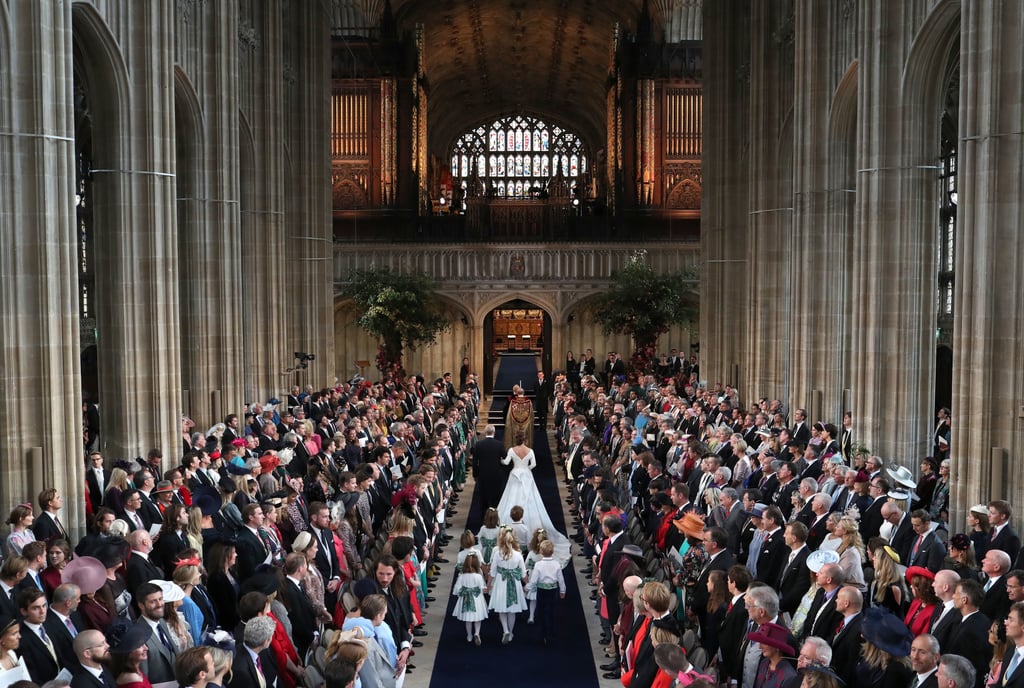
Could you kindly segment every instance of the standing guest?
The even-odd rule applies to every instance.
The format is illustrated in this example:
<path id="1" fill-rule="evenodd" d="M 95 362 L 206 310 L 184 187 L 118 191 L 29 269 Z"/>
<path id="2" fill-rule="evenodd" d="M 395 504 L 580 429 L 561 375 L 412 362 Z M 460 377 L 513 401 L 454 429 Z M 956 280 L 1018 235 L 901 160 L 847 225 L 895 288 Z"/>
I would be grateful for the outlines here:
<path id="1" fill-rule="evenodd" d="M 42 684 L 56 677 L 59 668 L 55 646 L 44 626 L 47 614 L 47 602 L 41 589 L 29 588 L 22 591 L 18 597 L 18 606 L 22 617 L 21 624 L 21 640 L 20 651 L 32 680 L 38 684 Z"/>
<path id="2" fill-rule="evenodd" d="M 863 592 L 867 590 L 867 585 L 864 577 L 863 570 L 865 555 L 865 548 L 856 521 L 849 517 L 843 517 L 835 529 L 841 536 L 842 540 L 837 550 L 840 556 L 839 565 L 842 571 L 844 581 L 849 584 L 854 585 Z"/>
<path id="3" fill-rule="evenodd" d="M 72 672 L 71 688 L 113 688 L 116 680 L 107 667 L 111 664 L 110 646 L 100 630 L 87 629 L 78 634 L 75 639 L 73 645 L 76 660 L 67 667 Z"/>
<path id="4" fill-rule="evenodd" d="M 110 672 L 114 675 L 116 685 L 125 688 L 153 688 L 144 671 L 143 665 L 148 659 L 148 643 L 153 633 L 152 629 L 147 623 L 133 624 L 125 620 L 119 620 L 105 632 L 111 657 L 110 664 Z"/>
<path id="5" fill-rule="evenodd" d="M 924 633 L 914 638 L 911 646 L 910 659 L 911 667 L 916 674 L 915 679 L 917 688 L 937 688 L 937 668 L 940 655 L 940 647 L 934 636 Z"/>
<path id="6" fill-rule="evenodd" d="M 193 647 L 180 654 L 175 665 L 175 677 L 180 686 L 186 686 L 190 688 L 206 688 L 213 685 L 216 674 L 216 667 L 209 647 Z"/>
<path id="7" fill-rule="evenodd" d="M 34 520 L 33 509 L 30 503 L 16 505 L 5 522 L 11 526 L 11 530 L 5 541 L 4 552 L 5 557 L 15 554 L 20 555 L 25 544 L 36 540 L 32 527 Z"/>
<path id="8" fill-rule="evenodd" d="M 0 614 L 0 685 L 9 686 L 18 681 L 30 681 L 31 678 L 24 658 L 18 655 L 21 637 L 21 628 L 16 617 Z"/>
<path id="9" fill-rule="evenodd" d="M 864 621 L 863 607 L 864 599 L 859 590 L 851 586 L 842 587 L 836 597 L 836 609 L 842 616 L 836 633 L 831 642 L 832 652 L 832 665 L 841 679 L 849 685 L 853 685 L 862 646 L 862 625 Z"/>
<path id="10" fill-rule="evenodd" d="M 749 633 L 747 637 L 750 642 L 760 644 L 762 658 L 759 663 L 753 686 L 757 688 L 781 688 L 785 682 L 795 677 L 796 673 L 793 665 L 784 658 L 796 655 L 795 649 L 787 642 L 788 632 L 785 627 L 774 623 L 764 623 L 757 630 Z"/>
<path id="11" fill-rule="evenodd" d="M 207 587 L 214 605 L 217 617 L 223 628 L 234 629 L 239 621 L 237 606 L 240 593 L 240 585 L 234 573 L 234 568 L 237 557 L 234 544 L 230 542 L 221 542 L 216 544 L 211 548 L 208 558 L 208 567 L 209 575 Z"/>
<path id="12" fill-rule="evenodd" d="M 150 627 L 151 633 L 146 643 L 148 654 L 141 662 L 141 673 L 151 681 L 161 683 L 174 680 L 173 666 L 179 651 L 173 640 L 173 632 L 169 627 L 164 617 L 165 613 L 164 598 L 162 588 L 156 584 L 147 582 L 140 585 L 136 592 L 135 601 L 139 614 L 137 625 Z"/>
<path id="13" fill-rule="evenodd" d="M 125 492 L 131 489 L 128 473 L 122 467 L 115 467 L 111 472 L 110 478 L 106 490 L 104 494 L 103 505 L 116 513 L 120 513 L 124 508 L 123 496 Z"/>
<path id="14" fill-rule="evenodd" d="M 939 668 L 937 672 L 937 681 L 940 688 L 968 688 L 972 685 L 977 685 L 979 680 L 970 662 L 962 656 L 944 653 L 939 662 Z"/>
<path id="15" fill-rule="evenodd" d="M 861 631 L 864 641 L 860 661 L 857 666 L 857 677 L 867 685 L 882 688 L 903 688 L 909 685 L 914 673 L 910 665 L 909 658 L 913 637 L 902 621 L 887 610 L 880 608 L 871 608 L 865 612 Z"/>
<path id="16" fill-rule="evenodd" d="M 963 580 L 957 584 L 954 602 L 961 615 L 961 621 L 952 632 L 948 642 L 942 645 L 943 655 L 950 654 L 960 655 L 969 661 L 975 670 L 974 688 L 981 688 L 992 657 L 992 648 L 986 643 L 991 620 L 980 611 L 984 598 L 984 591 L 981 585 L 975 581 Z"/>
<path id="17" fill-rule="evenodd" d="M 926 568 L 920 567 L 909 567 L 906 573 L 906 577 L 912 597 L 909 608 L 905 616 L 904 622 L 915 637 L 929 632 L 932 618 L 938 602 L 932 585 L 936 575 Z"/>
<path id="18" fill-rule="evenodd" d="M 77 611 L 81 598 L 80 590 L 76 585 L 68 583 L 60 585 L 56 588 L 44 626 L 53 644 L 59 664 L 64 667 L 72 665 L 75 660 L 75 656 L 72 645 L 75 636 L 82 630 L 86 628 L 82 619 Z"/>
<path id="19" fill-rule="evenodd" d="M 47 567 L 41 571 L 40 578 L 48 597 L 52 596 L 53 592 L 61 583 L 61 573 L 70 559 L 71 555 L 71 549 L 67 540 L 57 539 L 52 542 L 47 549 Z"/>
<path id="20" fill-rule="evenodd" d="M 305 558 L 307 563 L 305 574 L 300 581 L 303 592 L 307 595 L 314 608 L 317 617 L 321 622 L 330 623 L 333 617 L 326 609 L 324 602 L 324 580 L 315 563 L 319 543 L 309 532 L 301 532 L 296 537 L 292 545 L 293 552 L 302 554 Z"/>
<path id="21" fill-rule="evenodd" d="M 992 527 L 989 548 L 1003 551 L 1012 558 L 1017 557 L 1021 549 L 1021 540 L 1009 522 L 1012 517 L 1012 507 L 1004 500 L 995 500 L 988 503 L 989 521 Z"/>
<path id="22" fill-rule="evenodd" d="M 1005 622 L 1005 629 L 1008 647 L 1005 653 L 1001 658 L 1000 668 L 995 685 L 1019 688 L 1024 682 L 1024 671 L 1021 667 L 1024 662 L 1024 603 L 1016 602 L 1010 609 Z"/>
<path id="23" fill-rule="evenodd" d="M 970 531 L 968 534 L 974 546 L 974 551 L 976 560 L 979 565 L 988 549 L 991 537 L 988 510 L 987 506 L 983 504 L 978 504 L 971 507 L 968 512 L 966 519 L 968 527 Z"/>
<path id="24" fill-rule="evenodd" d="M 70 539 L 59 517 L 59 512 L 63 506 L 63 498 L 55 488 L 46 488 L 39 494 L 38 501 L 41 511 L 40 515 L 34 522 L 32 527 L 36 540 L 48 542 L 58 538 Z"/>

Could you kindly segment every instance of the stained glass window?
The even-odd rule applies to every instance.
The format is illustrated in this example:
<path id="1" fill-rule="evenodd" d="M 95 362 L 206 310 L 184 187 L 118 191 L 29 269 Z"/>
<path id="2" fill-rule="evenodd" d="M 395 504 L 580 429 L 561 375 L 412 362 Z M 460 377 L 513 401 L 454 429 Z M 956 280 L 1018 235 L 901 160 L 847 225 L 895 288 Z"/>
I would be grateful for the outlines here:
<path id="1" fill-rule="evenodd" d="M 529 198 L 547 189 L 552 176 L 562 175 L 570 188 L 575 188 L 579 177 L 588 173 L 589 166 L 583 143 L 577 135 L 557 126 L 550 126 L 537 118 L 529 116 L 508 116 L 483 126 L 478 126 L 458 138 L 451 151 L 451 167 L 456 184 L 461 184 L 477 173 L 484 188 L 500 197 L 515 198 Z M 473 159 L 479 164 L 473 170 Z"/>

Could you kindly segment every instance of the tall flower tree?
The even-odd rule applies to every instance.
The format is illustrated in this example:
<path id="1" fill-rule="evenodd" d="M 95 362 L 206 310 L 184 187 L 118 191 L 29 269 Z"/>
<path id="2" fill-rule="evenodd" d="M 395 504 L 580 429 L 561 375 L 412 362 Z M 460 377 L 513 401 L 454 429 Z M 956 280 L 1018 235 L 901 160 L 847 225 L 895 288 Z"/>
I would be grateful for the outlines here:
<path id="1" fill-rule="evenodd" d="M 655 358 L 657 339 L 674 325 L 697 324 L 699 309 L 699 274 L 696 266 L 680 271 L 663 274 L 656 273 L 645 261 L 646 251 L 637 251 L 622 269 L 612 273 L 612 287 L 590 299 L 594 320 L 601 324 L 604 334 L 626 334 L 632 337 L 636 349 L 630 360 L 635 370 L 646 370 Z"/>
<path id="2" fill-rule="evenodd" d="M 376 365 L 385 378 L 399 379 L 404 376 L 403 355 L 406 350 L 412 351 L 421 345 L 434 343 L 438 334 L 451 326 L 441 315 L 434 282 L 424 274 L 403 274 L 384 268 L 371 267 L 354 271 L 343 294 L 353 299 L 359 312 L 357 323 L 361 329 L 378 339 L 379 344 Z"/>

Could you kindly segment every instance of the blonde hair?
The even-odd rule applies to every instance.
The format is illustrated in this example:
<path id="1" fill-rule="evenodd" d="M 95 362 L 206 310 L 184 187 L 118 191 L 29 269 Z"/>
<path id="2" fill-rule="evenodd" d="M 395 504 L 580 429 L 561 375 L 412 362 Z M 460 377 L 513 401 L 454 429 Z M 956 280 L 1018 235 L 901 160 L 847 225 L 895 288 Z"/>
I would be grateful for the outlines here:
<path id="1" fill-rule="evenodd" d="M 862 539 L 860 535 L 856 521 L 852 517 L 845 516 L 840 520 L 839 525 L 843 530 L 842 540 L 837 549 L 838 553 L 841 554 L 851 547 L 856 548 L 861 556 L 862 561 L 865 557 L 865 547 Z"/>
<path id="2" fill-rule="evenodd" d="M 395 510 L 388 519 L 388 533 L 391 535 L 400 535 L 412 533 L 414 529 L 414 520 L 403 513 L 399 510 Z"/>
<path id="3" fill-rule="evenodd" d="M 545 539 L 540 543 L 539 548 L 539 552 L 542 556 L 547 557 L 552 556 L 554 549 L 554 545 L 552 541 Z"/>
<path id="4" fill-rule="evenodd" d="M 514 553 L 522 551 L 520 545 L 514 533 L 510 528 L 503 528 L 499 534 L 498 539 L 498 545 L 499 551 L 503 559 L 508 559 L 512 557 Z"/>

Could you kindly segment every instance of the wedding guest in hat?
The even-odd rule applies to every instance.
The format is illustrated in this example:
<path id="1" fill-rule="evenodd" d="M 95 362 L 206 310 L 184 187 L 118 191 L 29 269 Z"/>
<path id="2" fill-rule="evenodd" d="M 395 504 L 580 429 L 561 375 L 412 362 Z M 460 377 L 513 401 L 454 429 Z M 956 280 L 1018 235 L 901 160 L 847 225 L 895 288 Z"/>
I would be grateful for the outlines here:
<path id="1" fill-rule="evenodd" d="M 796 671 L 792 663 L 786 659 L 796 656 L 796 650 L 787 642 L 789 633 L 785 627 L 775 623 L 764 623 L 759 626 L 757 630 L 749 633 L 747 637 L 750 642 L 759 644 L 762 655 L 753 685 L 754 688 L 781 688 L 785 682 L 796 676 Z"/>
<path id="2" fill-rule="evenodd" d="M 977 504 L 969 508 L 966 518 L 967 525 L 970 530 L 968 534 L 974 546 L 975 561 L 980 565 L 990 544 L 991 530 L 987 506 L 983 504 Z"/>
<path id="3" fill-rule="evenodd" d="M 905 576 L 911 593 L 912 599 L 904 620 L 911 633 L 916 636 L 929 631 L 933 614 L 938 603 L 938 599 L 933 588 L 935 574 L 925 567 L 913 566 L 908 568 Z"/>
<path id="4" fill-rule="evenodd" d="M 106 632 L 106 638 L 111 656 L 110 669 L 118 686 L 136 688 L 148 688 L 152 685 L 142 668 L 149 655 L 147 644 L 153 633 L 152 628 L 146 623 L 133 624 L 123 619 L 115 622 Z"/>
<path id="5" fill-rule="evenodd" d="M 17 618 L 4 614 L 0 614 L 0 685 L 8 686 L 17 681 L 28 681 L 32 680 L 24 659 L 19 653 L 22 630 Z"/>
<path id="6" fill-rule="evenodd" d="M 99 630 L 107 628 L 114 621 L 115 613 L 96 600 L 96 593 L 103 587 L 107 580 L 107 573 L 106 569 L 101 561 L 91 556 L 80 556 L 71 561 L 61 572 L 61 579 L 63 583 L 70 583 L 78 587 L 81 597 L 77 611 L 86 627 Z"/>
<path id="7" fill-rule="evenodd" d="M 904 583 L 904 578 L 900 570 L 900 558 L 894 548 L 887 544 L 880 538 L 872 538 L 870 542 L 869 555 L 875 572 L 868 591 L 868 599 L 872 607 L 883 607 L 900 617 L 904 615 L 908 602 L 908 593 Z"/>
<path id="8" fill-rule="evenodd" d="M 800 688 L 841 688 L 846 685 L 842 678 L 839 677 L 836 672 L 826 665 L 815 663 L 811 663 L 802 668 L 803 680 Z"/>
<path id="9" fill-rule="evenodd" d="M 910 665 L 909 658 L 913 636 L 900 619 L 887 610 L 876 607 L 866 610 L 861 628 L 864 643 L 856 671 L 857 678 L 866 685 L 882 688 L 904 688 L 909 685 L 914 673 Z"/>
<path id="10" fill-rule="evenodd" d="M 975 561 L 973 544 L 968 536 L 962 533 L 958 533 L 949 538 L 948 546 L 948 556 L 943 563 L 943 568 L 955 571 L 963 580 L 976 580 L 980 579 L 980 573 Z"/>

